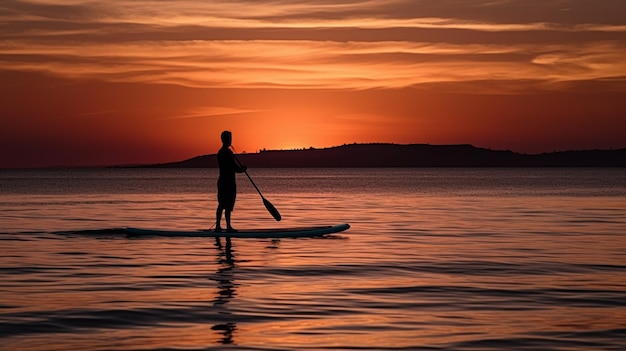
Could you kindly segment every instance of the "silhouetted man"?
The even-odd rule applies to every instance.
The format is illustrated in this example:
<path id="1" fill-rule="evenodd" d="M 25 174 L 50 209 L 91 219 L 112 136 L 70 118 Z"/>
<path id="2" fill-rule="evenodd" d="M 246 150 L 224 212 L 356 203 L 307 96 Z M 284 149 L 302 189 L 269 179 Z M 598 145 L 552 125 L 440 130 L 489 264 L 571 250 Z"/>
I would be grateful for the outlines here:
<path id="1" fill-rule="evenodd" d="M 222 146 L 217 155 L 219 167 L 219 176 L 217 184 L 218 190 L 218 205 L 216 213 L 216 226 L 215 231 L 220 232 L 223 230 L 221 226 L 221 219 L 223 211 L 225 210 L 226 226 L 226 232 L 233 232 L 237 231 L 231 225 L 231 213 L 234 208 L 236 197 L 236 179 L 235 174 L 245 172 L 248 167 L 239 165 L 235 158 L 233 151 L 230 148 L 232 144 L 232 133 L 229 131 L 222 131 L 221 136 Z"/>

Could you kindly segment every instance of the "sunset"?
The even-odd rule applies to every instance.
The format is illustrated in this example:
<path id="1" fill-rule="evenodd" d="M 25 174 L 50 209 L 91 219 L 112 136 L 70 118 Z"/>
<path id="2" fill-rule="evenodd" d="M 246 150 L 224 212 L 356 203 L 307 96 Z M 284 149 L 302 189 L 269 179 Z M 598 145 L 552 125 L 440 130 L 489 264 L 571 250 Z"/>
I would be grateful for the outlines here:
<path id="1" fill-rule="evenodd" d="M 256 152 L 262 149 L 322 148 L 350 143 L 386 142 L 391 143 L 470 144 L 480 147 L 530 153 L 564 150 L 625 148 L 626 144 L 626 51 L 623 1 L 417 1 L 413 0 L 347 1 L 92 1 L 16 0 L 0 4 L 0 148 L 0 167 L 82 166 L 166 162 L 218 152 L 220 131 L 232 130 L 236 152 Z"/>
<path id="2" fill-rule="evenodd" d="M 356 350 L 500 351 L 505 350 L 626 350 L 626 317 L 626 0 L 1 0 L 0 13 L 0 349 L 9 351 Z"/>

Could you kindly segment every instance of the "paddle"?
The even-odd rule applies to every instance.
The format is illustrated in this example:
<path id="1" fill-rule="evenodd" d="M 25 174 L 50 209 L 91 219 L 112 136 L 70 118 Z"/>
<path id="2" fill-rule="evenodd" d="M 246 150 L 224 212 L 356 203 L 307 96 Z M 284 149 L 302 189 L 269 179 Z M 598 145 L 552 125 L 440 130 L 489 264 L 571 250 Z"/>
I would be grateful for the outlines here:
<path id="1" fill-rule="evenodd" d="M 263 203 L 268 211 L 276 221 L 280 221 L 281 219 L 281 215 L 278 211 L 263 195 L 257 186 L 247 172 L 248 171 L 244 171 L 244 172 L 254 187 L 261 197 L 263 202 Z M 235 155 L 235 160 L 239 167 L 243 167 L 238 159 Z"/>

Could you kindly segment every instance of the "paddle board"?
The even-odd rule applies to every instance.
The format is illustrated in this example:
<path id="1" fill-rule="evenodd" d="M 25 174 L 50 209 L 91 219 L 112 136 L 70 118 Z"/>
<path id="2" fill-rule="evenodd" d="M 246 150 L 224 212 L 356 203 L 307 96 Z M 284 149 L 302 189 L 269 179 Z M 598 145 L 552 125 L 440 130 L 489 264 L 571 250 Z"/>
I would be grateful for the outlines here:
<path id="1" fill-rule="evenodd" d="M 187 237 L 220 237 L 243 238 L 285 238 L 308 237 L 322 236 L 328 234 L 336 233 L 344 231 L 350 228 L 349 224 L 340 224 L 333 226 L 325 226 L 298 228 L 264 229 L 254 230 L 241 230 L 237 232 L 217 232 L 210 230 L 164 230 L 156 229 L 126 228 L 126 234 L 133 236 L 147 235 L 158 236 Z"/>

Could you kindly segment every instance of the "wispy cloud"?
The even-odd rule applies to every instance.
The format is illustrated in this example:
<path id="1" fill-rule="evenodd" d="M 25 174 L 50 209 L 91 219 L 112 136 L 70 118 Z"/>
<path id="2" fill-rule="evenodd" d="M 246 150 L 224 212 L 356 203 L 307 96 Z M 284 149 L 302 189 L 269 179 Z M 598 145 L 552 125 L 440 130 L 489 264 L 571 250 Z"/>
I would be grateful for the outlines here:
<path id="1" fill-rule="evenodd" d="M 559 0 L 539 2 L 507 1 L 454 0 L 426 1 L 407 0 L 281 1 L 114 1 L 10 0 L 0 5 L 0 18 L 6 30 L 0 36 L 0 66 L 6 70 L 34 71 L 74 79 L 97 79 L 105 81 L 174 84 L 193 87 L 234 87 L 238 88 L 279 87 L 331 89 L 399 88 L 430 83 L 461 83 L 475 81 L 530 81 L 549 82 L 607 79 L 625 79 L 626 43 L 616 37 L 626 31 L 626 24 L 613 22 L 611 12 L 602 6 L 607 21 L 574 21 L 579 18 L 569 16 L 567 21 L 559 21 L 564 11 L 581 17 L 581 3 L 592 7 L 592 2 Z M 545 42 L 543 33 L 560 33 L 570 39 L 565 43 Z M 437 38 L 430 41 L 406 38 L 422 32 Z M 223 40 L 234 31 L 240 31 L 238 40 Z M 516 21 L 508 20 L 511 9 L 518 12 Z M 545 15 L 535 16 L 536 7 L 543 8 Z M 346 33 L 346 39 L 335 40 L 336 33 Z M 363 40 L 363 31 L 369 31 L 369 39 Z M 260 30 L 265 30 L 263 39 L 258 37 Z M 497 35 L 499 39 L 497 45 L 492 39 Z"/>
<path id="2" fill-rule="evenodd" d="M 528 80 L 551 81 L 599 79 L 623 77 L 626 71 L 623 59 L 626 55 L 626 45 L 615 42 L 596 43 L 585 45 L 488 45 L 482 44 L 462 45 L 441 43 L 386 42 L 256 41 L 218 41 L 152 42 L 68 45 L 39 43 L 24 46 L 16 42 L 5 42 L 0 45 L 2 67 L 6 69 L 38 71 L 63 77 L 121 82 L 165 83 L 196 87 L 234 87 L 239 88 L 288 86 L 298 88 L 353 89 L 381 88 L 397 88 L 434 82 L 464 82 L 480 80 Z"/>
<path id="3" fill-rule="evenodd" d="M 320 1 L 305 2 L 295 1 L 262 2 L 256 1 L 123 1 L 93 1 L 86 3 L 82 1 L 22 1 L 16 0 L 0 8 L 0 20 L 16 28 L 27 29 L 20 33 L 27 37 L 31 35 L 66 35 L 78 33 L 104 35 L 95 31 L 103 25 L 116 25 L 126 29 L 137 30 L 143 26 L 147 29 L 197 26 L 214 29 L 314 29 L 319 28 L 334 29 L 374 29 L 397 28 L 430 29 L 454 29 L 495 32 L 519 31 L 610 32 L 625 32 L 626 26 L 622 22 L 606 23 L 559 21 L 558 11 L 549 11 L 553 5 L 546 1 L 542 6 L 534 3 L 534 7 L 543 7 L 550 16 L 542 16 L 542 20 L 529 16 L 530 21 L 523 21 L 523 13 L 517 13 L 518 19 L 514 21 L 502 21 L 500 16 L 517 7 L 511 5 L 522 1 L 505 1 L 497 3 L 503 9 L 489 18 L 475 11 L 469 15 L 457 10 L 461 8 L 494 7 L 495 1 L 439 1 L 458 11 L 445 10 L 444 6 L 433 7 L 430 3 L 411 0 L 381 1 L 348 1 L 339 3 Z"/>
<path id="4" fill-rule="evenodd" d="M 267 110 L 249 109 L 237 107 L 211 106 L 205 106 L 207 107 L 196 108 L 183 115 L 178 115 L 173 117 L 169 117 L 166 119 L 192 119 L 203 118 L 218 117 L 232 115 L 248 114 L 262 112 L 267 112 Z"/>

